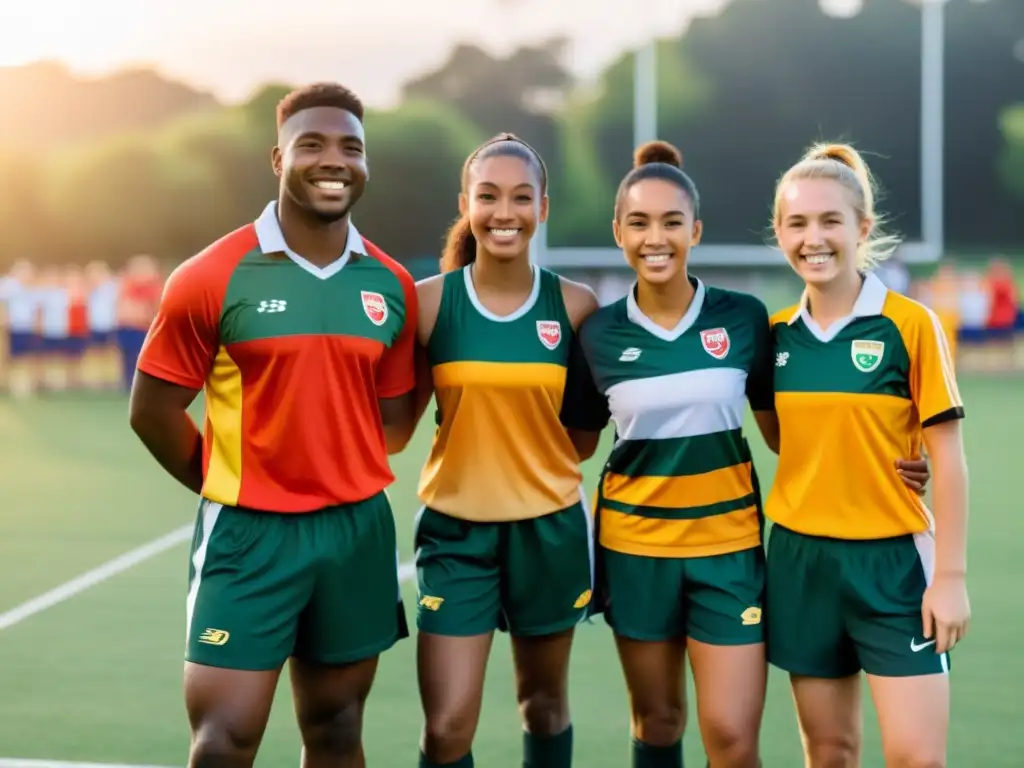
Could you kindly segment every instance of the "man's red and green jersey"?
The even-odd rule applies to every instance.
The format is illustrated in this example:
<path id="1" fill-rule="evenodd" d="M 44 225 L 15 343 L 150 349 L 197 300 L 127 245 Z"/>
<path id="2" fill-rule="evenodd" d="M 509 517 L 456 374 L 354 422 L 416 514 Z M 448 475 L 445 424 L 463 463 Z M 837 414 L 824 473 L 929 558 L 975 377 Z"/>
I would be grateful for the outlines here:
<path id="1" fill-rule="evenodd" d="M 276 512 L 306 512 L 368 499 L 392 483 L 378 399 L 405 395 L 414 387 L 414 351 L 417 310 L 414 282 L 408 272 L 350 226 L 347 250 L 339 260 L 321 269 L 287 248 L 272 202 L 257 221 L 231 233 L 181 265 L 168 280 L 157 316 L 150 329 L 137 368 L 145 374 L 188 388 L 205 390 L 206 410 L 203 459 L 203 497 L 222 504 Z"/>

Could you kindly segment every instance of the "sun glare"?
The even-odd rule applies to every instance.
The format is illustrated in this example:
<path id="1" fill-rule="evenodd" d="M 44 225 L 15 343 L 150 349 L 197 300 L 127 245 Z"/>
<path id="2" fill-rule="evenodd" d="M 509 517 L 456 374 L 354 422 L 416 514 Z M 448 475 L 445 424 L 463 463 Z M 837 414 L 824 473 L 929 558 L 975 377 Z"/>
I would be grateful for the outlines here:
<path id="1" fill-rule="evenodd" d="M 142 2 L 128 3 L 121 0 L 37 0 L 31 3 L 7 3 L 13 7 L 4 11 L 4 23 L 0 27 L 0 65 L 7 66 L 19 65 L 42 59 L 59 59 L 78 69 L 90 70 L 108 68 L 127 58 L 138 58 L 148 46 L 160 41 L 153 39 L 155 34 L 153 19 L 154 11 Z"/>

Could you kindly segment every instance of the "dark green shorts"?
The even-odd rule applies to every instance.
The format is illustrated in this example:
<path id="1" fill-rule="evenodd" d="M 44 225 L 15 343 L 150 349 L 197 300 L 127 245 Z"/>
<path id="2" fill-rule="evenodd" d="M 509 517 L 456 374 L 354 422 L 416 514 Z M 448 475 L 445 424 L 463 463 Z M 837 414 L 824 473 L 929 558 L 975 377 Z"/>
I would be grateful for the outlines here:
<path id="1" fill-rule="evenodd" d="M 394 520 L 384 492 L 364 501 L 305 514 L 278 514 L 228 507 L 205 500 L 201 502 L 192 546 L 187 603 L 186 660 L 200 664 L 244 670 L 277 670 L 291 656 L 327 665 L 348 663 L 374 657 L 408 634 L 399 588 Z"/>
<path id="2" fill-rule="evenodd" d="M 713 645 L 736 645 L 755 644 L 763 641 L 762 608 L 765 580 L 763 547 L 759 546 L 738 552 L 694 558 L 661 558 L 620 553 L 601 548 L 603 593 L 606 597 L 606 620 L 616 634 L 631 639 L 647 641 L 664 641 L 684 636 Z"/>
<path id="3" fill-rule="evenodd" d="M 520 636 L 545 636 L 570 628 L 585 618 L 592 593 L 592 520 L 584 505 L 580 503 L 563 510 L 536 518 L 519 521 L 490 523 L 467 522 L 424 507 L 417 518 L 415 540 L 419 595 L 418 604 L 418 626 L 421 631 L 447 636 L 472 636 L 500 629 Z"/>
<path id="4" fill-rule="evenodd" d="M 821 678 L 841 678 L 863 671 L 874 675 L 894 677 L 941 673 L 949 670 L 949 655 L 935 653 L 934 642 L 926 641 L 922 633 L 921 603 L 927 584 L 925 564 L 933 562 L 933 537 L 925 534 L 877 540 L 854 541 L 807 536 L 775 524 L 770 535 L 767 562 L 767 652 L 770 663 L 792 673 Z"/>

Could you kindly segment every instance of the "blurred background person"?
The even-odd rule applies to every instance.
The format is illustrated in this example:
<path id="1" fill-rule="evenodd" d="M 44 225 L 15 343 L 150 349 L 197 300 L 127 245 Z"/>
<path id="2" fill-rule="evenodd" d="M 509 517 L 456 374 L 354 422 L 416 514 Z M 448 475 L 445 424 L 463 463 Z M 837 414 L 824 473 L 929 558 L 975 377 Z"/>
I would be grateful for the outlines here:
<path id="1" fill-rule="evenodd" d="M 67 389 L 68 377 L 70 314 L 70 296 L 65 277 L 65 272 L 59 266 L 49 265 L 41 270 L 38 287 L 39 303 L 38 325 L 41 342 L 40 347 L 41 387 L 47 391 L 56 392 Z"/>
<path id="2" fill-rule="evenodd" d="M 163 280 L 155 260 L 147 255 L 136 255 L 129 260 L 120 283 L 117 315 L 118 319 L 117 342 L 121 368 L 121 386 L 124 391 L 130 391 L 136 365 L 148 330 L 156 314 L 163 287 Z"/>
<path id="3" fill-rule="evenodd" d="M 88 287 L 83 268 L 72 263 L 64 268 L 62 276 L 64 289 L 67 293 L 68 331 L 65 347 L 64 372 L 65 388 L 75 390 L 81 388 L 84 355 L 87 348 L 89 337 L 88 312 Z"/>
<path id="4" fill-rule="evenodd" d="M 40 351 L 40 342 L 37 330 L 37 318 L 40 302 L 38 274 L 29 260 L 18 260 L 7 275 L 0 279 L 0 302 L 4 304 L 7 328 L 7 348 L 6 387 L 13 396 L 20 398 L 32 395 L 38 387 L 39 381 L 38 358 Z"/>
<path id="5" fill-rule="evenodd" d="M 923 282 L 923 286 L 917 298 L 935 312 L 946 335 L 954 362 L 957 358 L 958 341 L 961 330 L 961 280 L 954 264 L 945 261 L 939 267 L 932 278 Z"/>
<path id="6" fill-rule="evenodd" d="M 875 268 L 875 273 L 887 288 L 892 291 L 905 295 L 909 295 L 911 284 L 911 276 L 907 266 L 900 256 L 899 250 Z"/>
<path id="7" fill-rule="evenodd" d="M 88 292 L 87 303 L 88 342 L 82 359 L 82 385 L 88 389 L 105 389 L 116 388 L 120 381 L 120 371 L 116 340 L 118 319 L 119 281 L 105 261 L 95 260 L 88 264 L 85 271 Z"/>
<path id="8" fill-rule="evenodd" d="M 1014 365 L 1015 337 L 1020 309 L 1019 293 L 1012 267 L 1006 259 L 1001 257 L 991 260 L 985 280 L 989 299 L 986 326 L 990 345 L 989 358 L 994 368 L 1002 370 L 1011 370 Z"/>

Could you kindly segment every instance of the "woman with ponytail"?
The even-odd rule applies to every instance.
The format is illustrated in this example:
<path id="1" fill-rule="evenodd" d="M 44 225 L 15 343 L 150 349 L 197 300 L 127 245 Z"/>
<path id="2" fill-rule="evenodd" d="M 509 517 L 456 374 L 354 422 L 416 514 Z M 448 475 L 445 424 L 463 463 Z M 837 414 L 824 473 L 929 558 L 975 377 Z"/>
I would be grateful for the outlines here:
<path id="1" fill-rule="evenodd" d="M 454 271 L 467 266 L 475 260 L 477 245 L 467 216 L 460 216 L 450 228 L 446 238 L 445 247 L 441 259 L 441 272 L 445 273 Z"/>
<path id="2" fill-rule="evenodd" d="M 650 142 L 636 151 L 634 168 L 621 182 L 614 206 L 613 234 L 638 280 L 625 298 L 592 314 L 579 330 L 579 354 L 570 369 L 563 423 L 576 430 L 596 434 L 611 420 L 616 426 L 616 441 L 599 483 L 596 516 L 598 527 L 595 611 L 603 611 L 613 630 L 628 689 L 632 718 L 632 765 L 636 768 L 680 768 L 683 764 L 682 737 L 686 718 L 684 660 L 689 655 L 696 690 L 699 725 L 710 767 L 753 768 L 760 764 L 758 740 L 766 687 L 763 521 L 759 485 L 742 427 L 748 403 L 768 447 L 779 452 L 779 429 L 774 410 L 773 354 L 768 311 L 756 297 L 706 284 L 688 273 L 689 250 L 699 244 L 703 229 L 698 188 L 682 168 L 681 152 L 666 142 Z"/>
<path id="3" fill-rule="evenodd" d="M 782 252 L 806 286 L 800 303 L 774 315 L 775 405 L 785 444 L 765 510 L 774 523 L 767 556 L 768 661 L 789 672 L 809 767 L 861 764 L 861 670 L 865 672 L 878 715 L 886 766 L 945 766 L 949 708 L 949 651 L 966 635 L 971 611 L 966 588 L 967 481 L 961 426 L 964 413 L 946 337 L 932 310 L 887 288 L 869 269 L 892 253 L 899 241 L 880 232 L 872 177 L 861 156 L 849 145 L 816 145 L 779 180 L 772 223 Z M 926 447 L 935 475 L 934 514 L 891 474 L 892 455 L 918 456 Z"/>
<path id="4" fill-rule="evenodd" d="M 463 167 L 458 219 L 450 230 L 441 263 L 443 274 L 419 282 L 420 413 L 434 392 L 438 427 L 420 482 L 419 495 L 424 505 L 417 519 L 415 540 L 418 580 L 418 670 L 425 720 L 419 766 L 473 766 L 472 745 L 480 711 L 486 665 L 496 628 L 510 632 L 516 672 L 517 696 L 524 727 L 523 766 L 530 768 L 570 768 L 573 737 L 567 695 L 568 666 L 575 625 L 586 615 L 592 589 L 591 518 L 581 495 L 579 462 L 594 452 L 597 438 L 577 445 L 559 421 L 566 373 L 576 328 L 598 305 L 592 290 L 530 264 L 529 241 L 548 213 L 547 170 L 537 151 L 512 134 L 501 134 L 472 152 Z"/>

